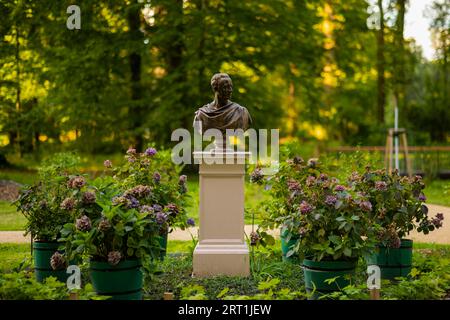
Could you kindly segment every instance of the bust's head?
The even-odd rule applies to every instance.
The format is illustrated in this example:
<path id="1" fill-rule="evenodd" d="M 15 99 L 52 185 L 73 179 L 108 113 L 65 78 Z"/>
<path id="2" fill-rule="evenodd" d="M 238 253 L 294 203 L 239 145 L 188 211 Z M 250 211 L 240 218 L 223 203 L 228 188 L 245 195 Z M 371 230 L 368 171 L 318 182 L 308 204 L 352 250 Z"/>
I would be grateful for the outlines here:
<path id="1" fill-rule="evenodd" d="M 232 81 L 229 75 L 225 73 L 218 73 L 213 75 L 211 79 L 211 86 L 214 93 L 217 97 L 218 102 L 224 102 L 228 101 L 231 97 L 233 87 L 232 85 Z"/>

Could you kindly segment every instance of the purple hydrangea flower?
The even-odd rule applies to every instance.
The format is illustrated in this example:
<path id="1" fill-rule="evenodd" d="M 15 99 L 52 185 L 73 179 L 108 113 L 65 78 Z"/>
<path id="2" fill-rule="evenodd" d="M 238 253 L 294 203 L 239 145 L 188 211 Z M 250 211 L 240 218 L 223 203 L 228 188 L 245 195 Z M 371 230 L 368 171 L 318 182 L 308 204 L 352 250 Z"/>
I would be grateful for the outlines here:
<path id="1" fill-rule="evenodd" d="M 186 222 L 188 226 L 193 226 L 191 227 L 195 226 L 195 222 L 194 219 L 190 218 L 188 218 Z"/>
<path id="2" fill-rule="evenodd" d="M 161 212 L 157 212 L 155 218 L 157 219 L 155 219 L 158 224 L 163 224 L 167 221 L 168 217 L 165 213 Z"/>
<path id="3" fill-rule="evenodd" d="M 157 152 L 158 151 L 154 148 L 150 148 L 152 147 L 148 148 L 147 148 L 144 153 L 146 154 L 144 155 L 150 156 L 154 156 Z"/>
<path id="4" fill-rule="evenodd" d="M 69 188 L 78 189 L 82 188 L 86 183 L 85 178 L 81 176 L 77 176 L 72 178 L 68 181 L 67 185 Z"/>
<path id="5" fill-rule="evenodd" d="M 401 239 L 396 235 L 392 236 L 389 240 L 389 242 L 388 246 L 392 248 L 400 248 L 401 246 Z"/>
<path id="6" fill-rule="evenodd" d="M 130 155 L 135 155 L 136 153 L 136 149 L 131 147 L 127 150 L 127 151 L 126 153 Z"/>
<path id="7" fill-rule="evenodd" d="M 163 208 L 162 207 L 161 205 L 155 204 L 153 206 L 153 210 L 156 212 L 161 212 Z"/>
<path id="8" fill-rule="evenodd" d="M 91 221 L 88 216 L 84 215 L 81 218 L 77 219 L 75 225 L 77 230 L 82 231 L 90 231 L 92 227 Z"/>
<path id="9" fill-rule="evenodd" d="M 56 252 L 51 256 L 50 263 L 50 264 L 53 270 L 60 270 L 65 268 L 66 266 L 66 262 L 62 254 L 58 252 Z"/>
<path id="10" fill-rule="evenodd" d="M 306 180 L 306 184 L 307 186 L 311 186 L 315 183 L 316 179 L 314 176 L 308 176 Z"/>
<path id="11" fill-rule="evenodd" d="M 179 213 L 179 209 L 178 208 L 175 204 L 171 203 L 169 203 L 165 208 L 167 209 L 168 213 L 169 214 L 175 216 Z"/>
<path id="12" fill-rule="evenodd" d="M 131 201 L 130 202 L 127 206 L 128 209 L 137 208 L 140 206 L 139 202 L 136 198 L 131 196 L 127 198 Z"/>
<path id="13" fill-rule="evenodd" d="M 259 168 L 257 168 L 251 173 L 250 178 L 250 182 L 254 183 L 258 183 L 258 182 L 262 181 L 264 176 L 262 170 Z"/>
<path id="14" fill-rule="evenodd" d="M 154 212 L 154 208 L 151 206 L 147 205 L 143 205 L 139 208 L 139 212 L 142 213 L 152 213 Z"/>
<path id="15" fill-rule="evenodd" d="M 359 205 L 362 210 L 365 211 L 370 212 L 372 209 L 372 205 L 370 201 L 362 201 Z"/>
<path id="16" fill-rule="evenodd" d="M 423 202 L 426 201 L 426 196 L 422 193 L 421 193 L 418 198 L 418 200 Z"/>
<path id="17" fill-rule="evenodd" d="M 104 163 L 103 163 L 106 168 L 111 168 L 112 166 L 112 162 L 109 160 L 105 160 Z"/>
<path id="18" fill-rule="evenodd" d="M 97 229 L 102 232 L 107 232 L 111 227 L 112 226 L 110 222 L 107 218 L 103 217 L 101 221 L 99 223 Z"/>
<path id="19" fill-rule="evenodd" d="M 378 181 L 376 182 L 375 183 L 375 189 L 379 191 L 383 191 L 387 190 L 387 186 L 386 182 L 382 181 Z"/>
<path id="20" fill-rule="evenodd" d="M 179 185 L 183 185 L 185 184 L 187 180 L 187 176 L 185 175 L 181 175 L 179 178 L 179 182 L 178 180 Z"/>
<path id="21" fill-rule="evenodd" d="M 118 251 L 112 251 L 108 253 L 108 263 L 109 263 L 114 266 L 115 265 L 117 265 L 120 261 L 122 257 L 122 254 Z"/>
<path id="22" fill-rule="evenodd" d="M 336 196 L 331 195 L 327 195 L 325 201 L 326 204 L 330 206 L 334 206 L 336 204 L 337 200 L 338 200 Z"/>
<path id="23" fill-rule="evenodd" d="M 431 223 L 437 228 L 438 228 L 442 227 L 443 223 L 442 222 L 444 219 L 444 217 L 442 213 L 437 213 L 435 217 L 431 219 Z"/>
<path id="24" fill-rule="evenodd" d="M 296 181 L 292 179 L 287 182 L 289 192 L 290 191 L 299 191 L 300 189 L 300 184 Z"/>
<path id="25" fill-rule="evenodd" d="M 257 245 L 260 240 L 262 239 L 260 235 L 257 232 L 253 231 L 252 231 L 250 235 L 250 243 L 252 246 Z"/>
<path id="26" fill-rule="evenodd" d="M 299 207 L 299 209 L 302 214 L 306 214 L 310 213 L 313 209 L 313 208 L 310 204 L 305 201 L 302 201 Z"/>
<path id="27" fill-rule="evenodd" d="M 318 164 L 318 159 L 316 158 L 312 158 L 307 161 L 307 166 L 313 168 L 315 168 Z"/>
<path id="28" fill-rule="evenodd" d="M 96 196 L 94 192 L 88 191 L 83 194 L 82 200 L 84 204 L 90 204 L 95 203 L 96 199 Z"/>
<path id="29" fill-rule="evenodd" d="M 153 175 L 153 180 L 155 183 L 159 183 L 161 179 L 161 176 L 159 172 L 155 172 Z"/>
<path id="30" fill-rule="evenodd" d="M 345 190 L 345 186 L 341 185 L 337 185 L 334 190 L 338 192 L 346 191 Z"/>
<path id="31" fill-rule="evenodd" d="M 65 199 L 64 199 L 60 206 L 62 209 L 70 211 L 70 210 L 74 209 L 75 205 L 76 204 L 75 199 L 71 198 L 67 198 Z"/>

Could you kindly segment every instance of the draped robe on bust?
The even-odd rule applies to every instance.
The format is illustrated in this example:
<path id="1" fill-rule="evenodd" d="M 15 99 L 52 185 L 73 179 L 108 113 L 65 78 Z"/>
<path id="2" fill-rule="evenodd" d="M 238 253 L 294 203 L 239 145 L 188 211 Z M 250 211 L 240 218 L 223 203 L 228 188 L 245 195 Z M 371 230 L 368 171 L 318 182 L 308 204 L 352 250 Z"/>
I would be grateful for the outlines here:
<path id="1" fill-rule="evenodd" d="M 251 117 L 247 109 L 234 102 L 230 102 L 219 108 L 215 108 L 214 101 L 198 109 L 195 114 L 194 122 L 194 126 L 199 132 L 200 130 L 197 121 L 201 121 L 201 131 L 202 133 L 209 129 L 213 128 L 218 129 L 223 132 L 227 129 L 240 129 L 247 130 L 252 121 Z"/>

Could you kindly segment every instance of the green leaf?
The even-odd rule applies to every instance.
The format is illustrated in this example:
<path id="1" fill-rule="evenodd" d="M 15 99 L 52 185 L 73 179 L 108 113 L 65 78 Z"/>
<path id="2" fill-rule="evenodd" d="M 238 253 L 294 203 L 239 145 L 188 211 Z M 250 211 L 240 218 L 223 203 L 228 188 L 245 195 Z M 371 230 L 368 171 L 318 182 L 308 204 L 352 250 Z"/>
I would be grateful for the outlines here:
<path id="1" fill-rule="evenodd" d="M 217 296 L 217 298 L 221 298 L 226 294 L 228 293 L 230 289 L 227 287 L 223 289 Z"/>
<path id="2" fill-rule="evenodd" d="M 345 256 L 350 257 L 351 257 L 352 253 L 352 249 L 350 248 L 344 248 L 343 252 Z"/>

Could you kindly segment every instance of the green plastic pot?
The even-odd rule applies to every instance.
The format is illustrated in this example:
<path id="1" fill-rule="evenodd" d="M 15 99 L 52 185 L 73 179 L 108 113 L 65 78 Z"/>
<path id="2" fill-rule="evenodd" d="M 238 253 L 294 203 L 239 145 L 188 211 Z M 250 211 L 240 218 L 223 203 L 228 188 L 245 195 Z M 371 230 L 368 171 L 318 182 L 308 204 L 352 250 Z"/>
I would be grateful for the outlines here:
<path id="1" fill-rule="evenodd" d="M 168 234 L 168 233 L 167 232 L 163 234 L 160 234 L 159 242 L 160 250 L 159 259 L 163 261 L 167 253 Z"/>
<path id="2" fill-rule="evenodd" d="M 58 270 L 53 270 L 50 264 L 50 260 L 53 254 L 58 251 L 58 247 L 62 244 L 56 242 L 33 241 L 33 253 L 35 276 L 37 281 L 42 282 L 47 278 L 51 276 L 55 277 L 62 282 L 66 282 L 70 275 L 66 273 L 66 269 Z M 64 251 L 59 250 L 60 254 Z"/>
<path id="3" fill-rule="evenodd" d="M 295 254 L 288 257 L 287 258 L 287 254 L 292 248 L 296 243 L 299 237 L 292 234 L 288 242 L 287 237 L 289 233 L 287 229 L 283 229 L 285 230 L 281 230 L 280 234 L 281 244 L 282 256 L 282 260 L 286 262 L 300 262 L 298 257 L 299 256 Z"/>
<path id="4" fill-rule="evenodd" d="M 382 279 L 386 279 L 393 280 L 397 277 L 407 277 L 411 271 L 412 265 L 412 253 L 413 241 L 408 239 L 402 239 L 400 248 L 389 248 L 381 245 L 377 246 L 376 251 L 367 261 L 368 264 L 374 264 L 380 266 L 381 275 Z"/>
<path id="5" fill-rule="evenodd" d="M 99 295 L 110 296 L 112 300 L 142 300 L 142 295 L 143 275 L 141 269 L 141 260 L 127 260 L 119 262 L 117 265 L 113 266 L 107 262 L 94 261 L 90 260 L 90 274 L 92 283 L 95 290 Z"/>
<path id="6" fill-rule="evenodd" d="M 357 260 L 345 261 L 338 260 L 332 261 L 315 261 L 304 258 L 303 263 L 305 286 L 308 293 L 314 293 L 311 297 L 313 299 L 317 299 L 320 295 L 338 291 L 350 284 L 350 281 L 355 272 Z M 337 278 L 333 283 L 327 283 L 326 279 Z"/>

